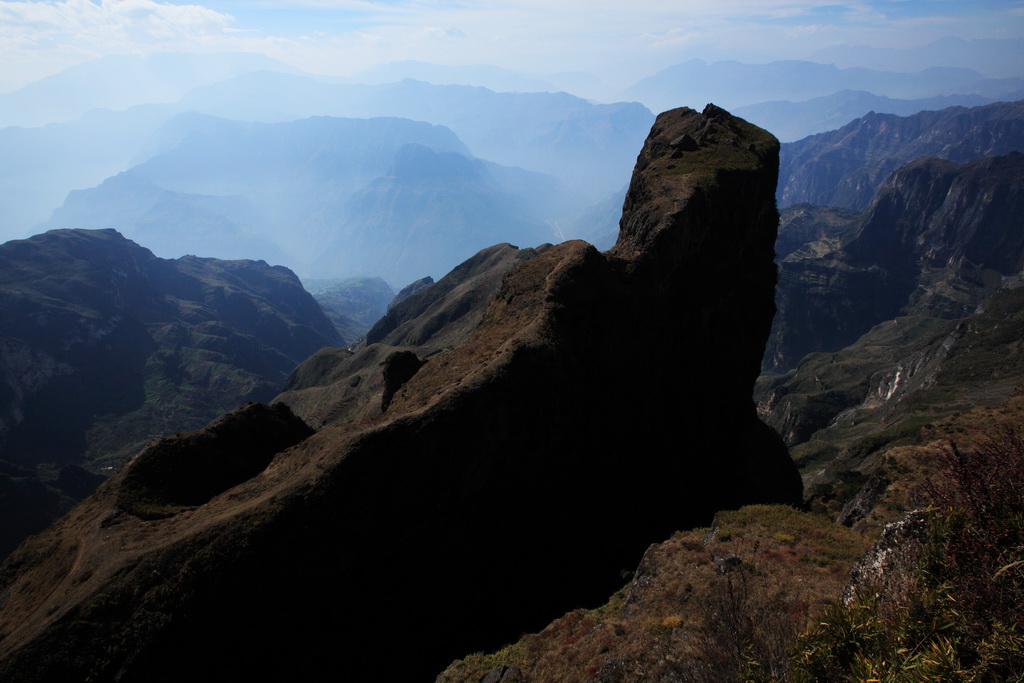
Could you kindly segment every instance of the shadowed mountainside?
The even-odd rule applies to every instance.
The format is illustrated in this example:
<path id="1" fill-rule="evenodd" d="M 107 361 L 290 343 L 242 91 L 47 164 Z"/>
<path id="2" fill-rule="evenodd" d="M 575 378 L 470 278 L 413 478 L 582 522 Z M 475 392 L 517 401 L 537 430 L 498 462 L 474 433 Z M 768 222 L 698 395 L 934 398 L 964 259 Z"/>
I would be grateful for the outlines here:
<path id="1" fill-rule="evenodd" d="M 396 677 L 416 681 L 435 675 L 456 655 L 500 644 L 582 602 L 597 602 L 620 582 L 619 571 L 635 565 L 646 546 L 678 529 L 709 522 L 715 510 L 752 502 L 800 502 L 800 480 L 778 437 L 757 420 L 750 395 L 773 312 L 776 139 L 710 104 L 702 113 L 683 108 L 660 115 L 639 157 L 625 204 L 618 243 L 607 255 L 580 241 L 520 252 L 465 343 L 433 355 L 393 394 L 387 411 L 361 420 L 328 422 L 318 433 L 276 456 L 262 472 L 207 501 L 157 521 L 144 521 L 117 508 L 118 497 L 133 493 L 133 463 L 52 529 L 19 549 L 0 571 L 0 654 L 4 676 L 58 678 L 73 671 L 99 680 L 168 681 L 195 675 L 236 678 Z M 413 638 L 403 638 L 401 663 L 394 658 L 396 618 L 425 624 Z"/>
<path id="2" fill-rule="evenodd" d="M 838 351 L 881 322 L 900 316 L 918 314 L 950 319 L 967 315 L 985 298 L 1010 283 L 1021 272 L 1024 256 L 1024 238 L 1020 230 L 1006 228 L 1019 224 L 1024 205 L 1024 154 L 1015 152 L 1005 156 L 982 159 L 963 165 L 940 159 L 919 159 L 890 176 L 858 223 L 843 235 L 809 243 L 781 261 L 776 300 L 779 309 L 763 362 L 766 370 L 787 371 L 809 353 Z"/>
<path id="3" fill-rule="evenodd" d="M 936 157 L 962 163 L 988 156 L 1004 155 L 1012 151 L 1024 151 L 1024 101 L 996 103 L 972 108 L 952 107 L 936 111 L 924 111 L 907 117 L 872 113 L 852 121 L 839 129 L 782 145 L 777 205 L 783 208 L 800 202 L 861 210 L 865 209 L 888 176 L 897 169 L 918 158 Z"/>
<path id="4" fill-rule="evenodd" d="M 111 470 L 150 440 L 179 430 L 199 428 L 218 415 L 251 400 L 270 400 L 299 361 L 321 347 L 342 342 L 315 302 L 289 270 L 260 262 L 232 261 L 187 257 L 172 261 L 161 259 L 112 230 L 65 230 L 0 245 L 0 458 L 19 468 L 3 480 L 8 494 L 29 487 L 47 487 L 79 499 L 98 483 L 86 476 L 86 489 L 61 483 L 57 470 L 73 464 Z M 53 506 L 53 490 L 29 495 L 36 504 L 8 511 L 18 520 L 34 509 Z M 45 527 L 45 523 L 15 524 L 17 533 L 0 552 L 7 554 L 20 539 Z M 55 481 L 41 483 L 30 474 L 39 469 Z"/>

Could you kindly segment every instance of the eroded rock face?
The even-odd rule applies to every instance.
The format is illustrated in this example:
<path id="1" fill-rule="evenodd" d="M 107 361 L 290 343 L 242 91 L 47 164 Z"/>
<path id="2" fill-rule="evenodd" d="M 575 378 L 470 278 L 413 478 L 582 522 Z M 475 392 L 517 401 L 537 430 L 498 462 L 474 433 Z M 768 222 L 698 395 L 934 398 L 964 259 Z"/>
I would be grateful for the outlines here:
<path id="1" fill-rule="evenodd" d="M 777 299 L 779 309 L 764 361 L 766 371 L 787 371 L 808 354 L 817 351 L 833 352 L 850 345 L 877 324 L 904 314 L 951 319 L 969 315 L 979 303 L 1018 277 L 1024 265 L 1024 231 L 1018 229 L 1024 209 L 1024 154 L 1017 152 L 963 164 L 937 159 L 920 159 L 892 174 L 848 237 L 811 243 L 781 261 Z"/>
<path id="2" fill-rule="evenodd" d="M 754 502 L 800 503 L 801 482 L 779 438 L 757 419 L 750 396 L 772 315 L 773 245 L 777 221 L 773 198 L 779 145 L 771 135 L 710 105 L 701 113 L 684 108 L 660 115 L 640 155 L 625 205 L 618 244 L 605 255 L 584 242 L 569 242 L 518 256 L 463 343 L 438 350 L 392 397 L 386 413 L 363 413 L 358 421 L 339 419 L 347 393 L 321 393 L 298 407 L 325 416 L 323 430 L 276 458 L 263 472 L 197 508 L 154 523 L 114 514 L 108 486 L 7 566 L 0 589 L 10 597 L 0 617 L 2 671 L 49 675 L 72 661 L 53 654 L 55 639 L 75 644 L 61 650 L 100 679 L 175 681 L 201 670 L 204 676 L 369 679 L 390 668 L 398 640 L 408 681 L 430 678 L 457 655 L 500 645 L 579 604 L 602 600 L 650 544 L 681 528 L 708 523 L 717 509 Z M 336 354 L 305 370 L 303 386 L 326 382 L 351 388 L 352 378 L 340 370 L 355 357 Z M 106 620 L 90 619 L 103 595 Z M 114 550 L 131 538 L 133 552 Z M 686 135 L 696 144 L 673 144 Z"/>
<path id="3" fill-rule="evenodd" d="M 865 209 L 891 173 L 910 162 L 923 157 L 936 157 L 961 163 L 1020 150 L 1024 144 L 1024 101 L 996 103 L 972 108 L 952 107 L 936 111 L 925 111 L 906 117 L 872 112 L 838 129 L 783 145 L 780 166 L 779 207 L 787 207 L 801 202 L 860 210 Z"/>

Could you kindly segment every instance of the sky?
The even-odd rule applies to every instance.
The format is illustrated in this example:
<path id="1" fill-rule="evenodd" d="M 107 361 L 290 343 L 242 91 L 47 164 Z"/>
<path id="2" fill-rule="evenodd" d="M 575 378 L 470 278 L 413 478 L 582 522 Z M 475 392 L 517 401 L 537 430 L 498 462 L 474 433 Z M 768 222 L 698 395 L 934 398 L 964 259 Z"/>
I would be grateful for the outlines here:
<path id="1" fill-rule="evenodd" d="M 697 57 L 710 61 L 732 59 L 756 63 L 803 58 L 824 47 L 845 44 L 886 48 L 918 46 L 949 35 L 966 39 L 1024 37 L 1024 0 L 880 0 L 857 2 L 802 0 L 210 0 L 203 2 L 175 0 L 0 0 L 0 92 L 6 92 L 75 64 L 111 54 L 238 51 L 263 53 L 314 74 L 351 76 L 375 64 L 411 59 L 448 65 L 490 64 L 537 76 L 582 71 L 613 79 L 649 75 L 663 67 Z"/>

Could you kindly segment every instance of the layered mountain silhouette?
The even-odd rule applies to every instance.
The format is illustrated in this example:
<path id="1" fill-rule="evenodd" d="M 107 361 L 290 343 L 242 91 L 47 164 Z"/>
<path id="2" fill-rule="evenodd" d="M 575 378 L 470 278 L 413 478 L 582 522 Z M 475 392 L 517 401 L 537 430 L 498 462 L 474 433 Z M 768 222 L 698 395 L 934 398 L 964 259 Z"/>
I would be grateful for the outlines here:
<path id="1" fill-rule="evenodd" d="M 8 215 L 4 237 L 21 237 L 50 216 L 70 191 L 94 186 L 113 175 L 170 150 L 190 131 L 190 119 L 171 121 L 176 115 L 194 113 L 249 122 L 284 122 L 316 116 L 355 118 L 400 117 L 446 126 L 455 132 L 477 158 L 556 176 L 584 204 L 602 201 L 627 184 L 635 156 L 654 117 L 639 103 L 597 104 L 563 93 L 499 93 L 482 87 L 433 85 L 413 80 L 377 85 L 337 84 L 277 69 L 248 72 L 212 86 L 198 88 L 178 100 L 155 104 L 141 104 L 121 111 L 93 110 L 67 121 L 38 128 L 11 127 L 0 130 L 0 152 L 8 162 L 0 172 L 0 200 Z M 91 85 L 87 79 L 77 87 L 86 89 Z M 138 87 L 130 97 L 147 91 Z"/>
<path id="2" fill-rule="evenodd" d="M 73 192 L 43 227 L 117 228 L 163 255 L 175 256 L 201 245 L 205 254 L 229 258 L 269 258 L 302 269 L 304 276 L 372 275 L 401 285 L 425 275 L 444 273 L 479 248 L 504 238 L 534 244 L 552 240 L 554 233 L 542 217 L 571 208 L 555 179 L 474 159 L 450 129 L 402 119 L 340 119 L 321 117 L 277 124 L 248 124 L 194 115 L 172 121 L 166 134 L 170 149 L 92 189 Z"/>
<path id="3" fill-rule="evenodd" d="M 20 548 L 0 570 L 0 653 L 4 677 L 58 678 L 71 672 L 101 680 L 177 680 L 200 673 L 205 677 L 366 678 L 383 675 L 416 681 L 438 673 L 454 656 L 500 644 L 582 602 L 601 599 L 650 544 L 676 529 L 708 522 L 716 509 L 751 502 L 800 502 L 801 483 L 778 437 L 757 420 L 750 395 L 773 312 L 776 139 L 710 104 L 702 113 L 678 109 L 659 116 L 639 157 L 623 211 L 619 241 L 604 255 L 582 241 L 522 250 L 504 244 L 481 252 L 450 276 L 404 299 L 358 352 L 321 352 L 298 369 L 277 407 L 241 410 L 194 436 L 160 443 L 144 452 L 56 526 Z M 282 449 L 269 462 L 243 436 L 273 423 Z M 429 625 L 403 641 L 403 660 L 395 661 L 392 631 L 412 622 Z M 304 440 L 291 412 L 321 428 Z M 207 471 L 217 473 L 217 487 L 195 490 Z M 377 363 L 352 364 L 357 354 L 385 354 Z M 475 282 L 494 289 L 487 301 L 473 297 Z M 161 489 L 160 471 L 181 485 Z"/>
<path id="4" fill-rule="evenodd" d="M 668 102 L 697 97 L 715 101 L 734 108 L 778 100 L 803 101 L 818 97 L 825 97 L 844 90 L 865 91 L 881 96 L 906 99 L 919 99 L 947 95 L 975 95 L 997 98 L 1020 92 L 1024 85 L 1020 78 L 987 78 L 973 69 L 931 66 L 916 72 L 880 70 L 857 67 L 840 68 L 833 64 L 794 60 L 777 61 L 765 64 L 748 64 L 735 61 L 707 62 L 699 58 L 666 68 L 628 88 L 623 94 L 626 99 L 635 99 L 657 110 Z"/>
<path id="5" fill-rule="evenodd" d="M 869 114 L 853 121 L 838 129 L 782 145 L 778 205 L 783 208 L 800 202 L 861 210 L 865 209 L 890 173 L 917 158 L 938 157 L 961 163 L 984 157 L 1024 150 L 1024 101 L 996 103 L 974 108 L 952 107 L 936 111 L 924 111 L 905 117 L 888 114 Z"/>
<path id="6" fill-rule="evenodd" d="M 880 113 L 910 116 L 919 112 L 946 109 L 954 106 L 975 107 L 993 103 L 995 99 L 974 94 L 960 95 L 943 95 L 919 99 L 903 99 L 888 97 L 865 91 L 843 90 L 832 94 L 801 101 L 778 100 L 758 103 L 735 109 L 737 114 L 771 131 L 783 142 L 797 141 L 809 136 L 841 128 L 853 120 L 864 117 L 870 113 Z"/>
<path id="7" fill-rule="evenodd" d="M 13 506 L 11 519 L 25 518 L 25 524 L 4 524 L 4 555 L 27 534 L 40 530 L 72 499 L 80 498 L 99 482 L 74 468 L 88 463 L 93 470 L 112 470 L 149 441 L 179 430 L 199 428 L 215 417 L 248 401 L 267 401 L 275 395 L 296 364 L 321 347 L 343 341 L 292 272 L 260 262 L 230 261 L 191 257 L 164 261 L 112 230 L 62 230 L 0 245 L 0 459 L 14 467 L 5 472 L 7 492 L 37 490 L 39 500 Z M 37 481 L 40 468 L 54 472 L 49 482 Z"/>

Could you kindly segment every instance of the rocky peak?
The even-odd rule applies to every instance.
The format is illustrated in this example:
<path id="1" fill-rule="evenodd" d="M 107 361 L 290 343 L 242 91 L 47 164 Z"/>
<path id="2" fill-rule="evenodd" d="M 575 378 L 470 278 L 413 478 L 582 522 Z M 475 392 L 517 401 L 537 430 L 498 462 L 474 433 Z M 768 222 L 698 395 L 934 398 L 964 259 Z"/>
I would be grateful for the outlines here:
<path id="1" fill-rule="evenodd" d="M 606 255 L 580 241 L 534 250 L 503 249 L 514 261 L 463 343 L 436 352 L 391 395 L 389 405 L 352 421 L 329 418 L 348 399 L 344 393 L 321 395 L 323 405 L 292 404 L 300 418 L 308 407 L 328 416 L 321 431 L 276 457 L 258 474 L 196 507 L 154 522 L 112 513 L 116 481 L 7 565 L 0 589 L 10 598 L 0 617 L 0 674 L 46 677 L 69 663 L 98 679 L 170 681 L 202 672 L 205 677 L 378 678 L 393 675 L 395 619 L 425 625 L 403 643 L 403 678 L 416 681 L 434 675 L 457 655 L 499 645 L 579 604 L 602 600 L 649 546 L 679 528 L 709 523 L 716 510 L 752 502 L 801 502 L 801 482 L 780 439 L 757 419 L 750 395 L 772 313 L 775 164 L 778 145 L 772 136 L 711 106 L 702 114 L 685 108 L 660 115 L 637 163 L 616 247 Z M 344 358 L 320 358 L 334 385 L 352 386 Z M 689 150 L 671 143 L 684 135 L 698 144 Z M 83 577 L 83 567 L 103 567 Z"/>

